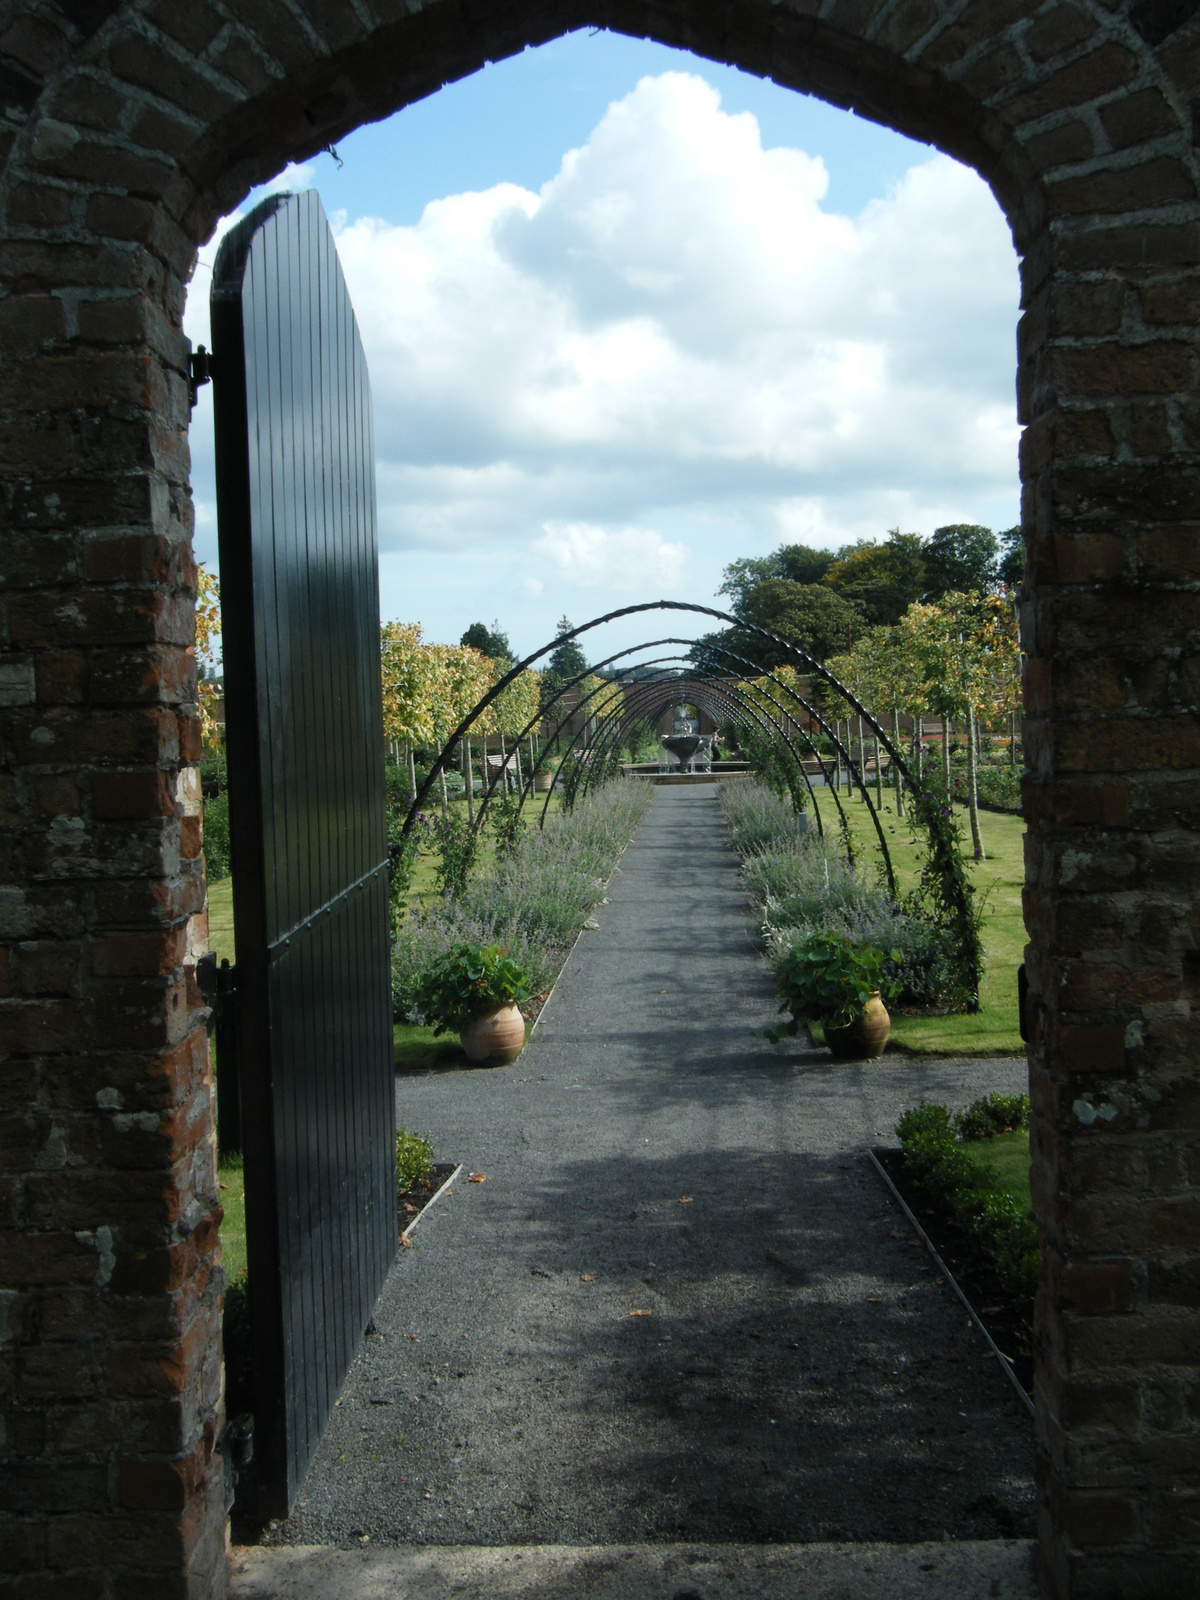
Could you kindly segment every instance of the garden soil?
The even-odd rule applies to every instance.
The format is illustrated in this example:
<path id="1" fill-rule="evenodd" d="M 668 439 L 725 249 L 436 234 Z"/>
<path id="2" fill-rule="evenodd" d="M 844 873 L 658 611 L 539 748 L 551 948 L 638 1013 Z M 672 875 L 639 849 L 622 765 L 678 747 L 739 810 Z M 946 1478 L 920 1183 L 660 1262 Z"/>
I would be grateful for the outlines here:
<path id="1" fill-rule="evenodd" d="M 524 1054 L 508 1068 L 445 1068 L 397 1080 L 397 1119 L 466 1169 L 398 1257 L 291 1518 L 266 1530 L 267 1544 L 497 1546 L 759 1545 L 1025 1539 L 1034 1533 L 1033 1430 L 1010 1385 L 865 1159 L 867 1147 L 893 1142 L 897 1114 L 925 1097 L 960 1107 L 985 1092 L 1025 1087 L 1024 1062 L 889 1057 L 847 1065 L 797 1039 L 771 1046 L 760 1033 L 776 1019 L 772 976 L 753 944 L 746 901 L 712 786 L 656 790 L 653 808 L 614 874 L 596 932 L 584 932 Z"/>

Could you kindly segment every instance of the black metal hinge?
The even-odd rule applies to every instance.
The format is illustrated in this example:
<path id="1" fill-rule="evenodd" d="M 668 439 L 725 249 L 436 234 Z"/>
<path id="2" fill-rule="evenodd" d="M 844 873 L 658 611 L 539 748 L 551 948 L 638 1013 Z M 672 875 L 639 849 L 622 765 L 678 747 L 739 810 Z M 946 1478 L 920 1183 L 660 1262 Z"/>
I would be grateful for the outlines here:
<path id="1" fill-rule="evenodd" d="M 189 354 L 189 398 L 191 410 L 196 407 L 199 388 L 211 382 L 213 357 L 202 343 L 197 349 Z"/>

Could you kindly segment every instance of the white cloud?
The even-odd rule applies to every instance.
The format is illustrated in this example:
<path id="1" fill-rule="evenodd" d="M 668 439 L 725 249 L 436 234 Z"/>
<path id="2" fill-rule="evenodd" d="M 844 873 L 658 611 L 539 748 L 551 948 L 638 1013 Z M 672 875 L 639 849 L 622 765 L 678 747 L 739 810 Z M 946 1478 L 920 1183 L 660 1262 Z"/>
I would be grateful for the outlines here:
<path id="1" fill-rule="evenodd" d="M 660 592 L 671 593 L 680 580 L 689 554 L 684 544 L 667 541 L 655 530 L 634 528 L 609 530 L 591 523 L 547 524 L 543 535 L 533 543 L 533 554 L 549 564 L 558 578 L 580 589 L 601 589 L 617 594 L 638 594 L 643 598 L 657 598 Z"/>
<path id="2" fill-rule="evenodd" d="M 510 184 L 431 202 L 415 227 L 361 217 L 336 231 L 374 385 L 386 614 L 420 615 L 433 632 L 457 636 L 460 615 L 494 615 L 498 581 L 528 617 L 528 642 L 537 643 L 560 609 L 563 584 L 604 596 L 676 591 L 681 598 L 709 601 L 727 561 L 765 551 L 785 536 L 831 545 L 897 524 L 929 533 L 939 521 L 1016 519 L 1018 433 L 1013 398 L 1018 283 L 1015 256 L 1001 211 L 977 174 L 936 154 L 854 218 L 823 210 L 827 177 L 823 161 L 799 150 L 763 149 L 751 114 L 727 115 L 704 80 L 683 72 L 643 79 L 537 194 Z M 471 553 L 475 559 L 446 570 L 436 557 Z M 526 579 L 534 569 L 546 592 L 534 596 Z"/>

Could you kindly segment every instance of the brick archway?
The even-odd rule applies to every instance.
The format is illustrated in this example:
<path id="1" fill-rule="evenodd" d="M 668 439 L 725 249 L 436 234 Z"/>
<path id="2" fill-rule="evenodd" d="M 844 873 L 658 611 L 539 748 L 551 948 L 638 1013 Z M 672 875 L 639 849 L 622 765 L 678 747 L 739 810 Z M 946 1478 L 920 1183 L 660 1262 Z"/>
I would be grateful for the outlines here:
<path id="1" fill-rule="evenodd" d="M 1191 1593 L 1197 1554 L 1200 1350 L 1198 934 L 1191 904 L 1200 858 L 1197 660 L 1200 234 L 1192 103 L 1200 83 L 1200 18 L 1195 0 L 1140 0 L 1126 13 L 1101 0 L 672 0 L 518 0 L 357 0 L 31 0 L 0 11 L 3 106 L 3 570 L 0 975 L 4 1172 L 0 1188 L 0 1353 L 6 1390 L 0 1569 L 41 1592 L 222 1594 L 225 1519 L 215 1444 L 220 1384 L 211 1090 L 205 1041 L 182 969 L 184 921 L 204 900 L 189 763 L 197 757 L 182 299 L 198 243 L 255 182 L 485 61 L 588 23 L 650 35 L 815 93 L 939 145 L 982 171 L 1004 206 L 1023 260 L 1018 379 L 1026 540 L 1027 916 L 1034 997 L 1035 1194 L 1044 1236 L 1037 1430 L 1046 1592 L 1069 1597 Z"/>

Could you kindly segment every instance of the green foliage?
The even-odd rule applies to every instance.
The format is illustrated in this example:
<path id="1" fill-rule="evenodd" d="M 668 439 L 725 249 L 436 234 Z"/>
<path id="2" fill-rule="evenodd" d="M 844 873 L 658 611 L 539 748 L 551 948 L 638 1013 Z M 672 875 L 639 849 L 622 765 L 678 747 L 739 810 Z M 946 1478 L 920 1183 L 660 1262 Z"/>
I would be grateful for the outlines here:
<path id="1" fill-rule="evenodd" d="M 773 1041 L 795 1034 L 802 1021 L 816 1021 L 828 1026 L 845 1026 L 862 1014 L 872 993 L 890 989 L 883 972 L 885 953 L 876 947 L 860 945 L 837 933 L 817 933 L 791 948 L 777 964 L 777 990 L 780 1012 L 791 1011 L 791 1021 L 766 1032 Z"/>
<path id="2" fill-rule="evenodd" d="M 487 814 L 495 841 L 497 856 L 503 860 L 512 856 L 525 830 L 526 822 L 519 792 L 496 794 L 489 806 Z"/>
<path id="3" fill-rule="evenodd" d="M 397 1192 L 402 1194 L 415 1187 L 420 1180 L 425 1177 L 434 1165 L 435 1153 L 432 1145 L 423 1137 L 402 1127 L 397 1129 L 396 1140 Z"/>
<path id="4" fill-rule="evenodd" d="M 723 581 L 716 594 L 731 596 L 730 610 L 738 616 L 750 591 L 767 580 L 779 578 L 802 584 L 814 584 L 821 581 L 835 559 L 835 552 L 797 544 L 782 546 L 770 555 L 759 558 L 741 558 L 724 568 Z"/>
<path id="5" fill-rule="evenodd" d="M 962 1002 L 968 1010 L 976 1010 L 984 959 L 981 931 L 983 908 L 975 903 L 974 888 L 968 877 L 959 830 L 950 804 L 938 790 L 934 777 L 927 775 L 928 787 L 920 792 L 910 792 L 909 803 L 915 822 L 925 829 L 929 844 L 919 886 L 907 900 L 906 908 L 934 925 L 947 929 L 955 941 L 957 977 Z"/>
<path id="6" fill-rule="evenodd" d="M 435 879 L 438 891 L 455 899 L 461 899 L 478 856 L 481 842 L 477 830 L 472 829 L 466 815 L 453 809 L 448 816 L 430 823 L 429 828 L 438 857 Z"/>
<path id="7" fill-rule="evenodd" d="M 954 1120 L 961 1139 L 965 1141 L 979 1141 L 1027 1128 L 1029 1124 L 1031 1106 L 1029 1096 L 1025 1094 L 1008 1095 L 993 1093 L 975 1101 Z"/>
<path id="8" fill-rule="evenodd" d="M 475 622 L 465 631 L 460 640 L 462 646 L 473 648 L 492 660 L 510 662 L 513 658 L 510 644 L 507 636 L 500 628 L 497 620 L 490 631 L 483 622 Z"/>
<path id="9" fill-rule="evenodd" d="M 1026 552 L 1022 528 L 1019 524 L 999 533 L 1000 557 L 997 570 L 1000 581 L 1011 589 L 1017 588 L 1022 582 L 1024 575 Z"/>
<path id="10" fill-rule="evenodd" d="M 949 1109 L 924 1103 L 901 1116 L 896 1130 L 901 1141 L 906 1169 L 927 1195 L 947 1212 L 991 1262 L 1018 1307 L 1026 1315 L 1031 1315 L 1038 1276 L 1038 1243 L 1036 1227 L 1031 1217 L 955 1139 Z"/>
<path id="11" fill-rule="evenodd" d="M 980 804 L 998 810 L 1019 814 L 1022 808 L 1021 789 L 1021 769 L 1018 765 L 986 766 L 977 768 L 977 792 Z M 965 758 L 962 763 L 955 762 L 952 768 L 952 784 L 955 799 L 965 802 L 969 796 Z"/>
<path id="12" fill-rule="evenodd" d="M 549 706 L 565 684 L 576 678 L 587 670 L 586 656 L 576 640 L 572 639 L 561 644 L 552 652 L 546 669 L 542 677 L 542 706 Z M 564 614 L 557 623 L 557 638 L 573 630 L 573 624 Z"/>
<path id="13" fill-rule="evenodd" d="M 203 826 L 205 863 L 208 882 L 214 882 L 229 876 L 231 868 L 228 791 L 223 791 L 203 802 Z"/>
<path id="14" fill-rule="evenodd" d="M 792 643 L 818 661 L 849 648 L 853 638 L 862 632 L 865 625 L 863 611 L 823 584 L 800 584 L 788 579 L 772 578 L 750 589 L 738 609 L 737 616 Z M 757 664 L 764 671 L 787 663 L 802 670 L 802 663 L 787 650 L 744 629 L 733 627 L 722 633 L 706 636 L 693 645 L 690 658 L 703 669 L 726 674 L 734 668 L 727 657 L 723 658 L 712 646 L 721 646 Z"/>
<path id="15" fill-rule="evenodd" d="M 855 548 L 839 553 L 839 558 L 829 567 L 823 581 L 846 600 L 859 606 L 870 624 L 892 625 L 898 622 L 911 602 L 921 599 L 927 588 L 923 538 L 917 533 L 901 533 L 897 528 L 890 531 L 884 544 L 864 540 Z"/>
<path id="16" fill-rule="evenodd" d="M 927 596 L 935 598 L 951 593 L 988 592 L 996 587 L 999 544 L 993 531 L 979 525 L 955 524 L 937 528 L 923 550 L 928 585 Z"/>
<path id="17" fill-rule="evenodd" d="M 465 940 L 447 949 L 422 976 L 415 986 L 415 1009 L 439 1034 L 457 1030 L 474 1016 L 527 1000 L 531 992 L 531 974 L 498 944 L 484 945 Z"/>
<path id="18" fill-rule="evenodd" d="M 769 736 L 756 726 L 741 730 L 741 744 L 755 774 L 769 790 L 782 799 L 789 802 L 794 813 L 798 815 L 803 811 L 808 791 L 797 760 L 780 738 Z"/>

